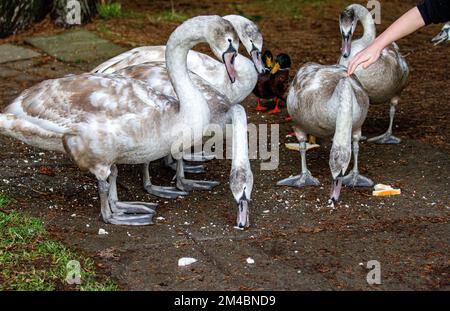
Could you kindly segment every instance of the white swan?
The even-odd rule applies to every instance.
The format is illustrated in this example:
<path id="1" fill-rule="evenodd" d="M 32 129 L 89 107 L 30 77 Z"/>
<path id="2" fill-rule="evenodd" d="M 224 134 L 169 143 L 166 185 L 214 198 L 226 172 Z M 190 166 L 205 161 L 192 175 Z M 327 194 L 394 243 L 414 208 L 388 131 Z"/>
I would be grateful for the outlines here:
<path id="1" fill-rule="evenodd" d="M 237 104 L 226 105 L 221 102 L 212 100 L 216 95 L 217 91 L 208 83 L 194 73 L 190 73 L 190 77 L 194 84 L 207 100 L 210 111 L 211 124 L 218 125 L 225 129 L 226 124 L 233 124 L 233 147 L 232 170 L 230 182 L 230 187 L 239 206 L 238 227 L 243 228 L 248 227 L 248 201 L 252 192 L 253 179 L 248 157 L 247 128 L 247 119 L 245 111 L 243 107 Z M 136 79 L 141 81 L 150 85 L 155 85 L 156 81 L 167 81 L 167 72 L 162 62 L 159 67 L 156 62 L 149 64 L 144 64 L 128 67 L 117 72 L 122 76 L 132 79 Z M 181 158 L 177 163 L 176 185 L 178 189 L 185 191 L 198 190 L 207 190 L 216 185 L 215 182 L 192 180 L 186 179 L 184 173 L 184 164 Z M 159 196 L 171 198 L 184 193 L 171 187 L 166 187 L 156 186 L 152 184 L 148 175 L 148 164 L 144 169 L 144 188 L 150 193 Z M 157 87 L 160 91 L 167 92 L 171 87 L 170 82 L 165 85 L 161 85 Z M 160 79 L 153 79 L 156 75 Z"/>
<path id="2" fill-rule="evenodd" d="M 401 54 L 397 45 L 393 43 L 382 51 L 380 59 L 365 70 L 360 66 L 356 69 L 355 74 L 368 94 L 372 104 L 385 103 L 390 101 L 390 121 L 388 129 L 384 134 L 370 139 L 367 141 L 383 144 L 396 144 L 400 143 L 400 139 L 392 135 L 392 130 L 396 107 L 399 101 L 401 92 L 406 85 L 408 79 L 409 71 L 408 67 L 404 58 Z M 340 28 L 343 42 L 342 47 L 342 54 L 338 64 L 347 66 L 350 59 L 373 42 L 376 36 L 376 30 L 374 22 L 370 13 L 364 6 L 357 4 L 352 4 L 345 9 L 341 14 L 340 19 Z M 358 19 L 362 23 L 364 30 L 363 36 L 359 39 L 352 42 L 351 40 L 357 25 Z"/>
<path id="3" fill-rule="evenodd" d="M 439 33 L 431 40 L 434 44 L 435 45 L 437 45 L 443 42 L 450 41 L 450 22 L 447 22 L 443 27 Z"/>
<path id="4" fill-rule="evenodd" d="M 238 49 L 239 43 L 237 35 L 229 22 L 217 16 L 200 16 L 186 21 L 172 33 L 167 43 L 166 58 L 168 71 L 179 101 L 153 90 L 141 82 L 117 75 L 85 74 L 44 81 L 25 91 L 6 108 L 4 114 L 0 114 L 0 133 L 13 137 L 33 146 L 56 151 L 67 152 L 80 168 L 87 169 L 98 178 L 102 217 L 105 222 L 114 224 L 137 225 L 151 224 L 155 205 L 143 203 L 118 201 L 116 184 L 117 170 L 115 164 L 135 164 L 144 163 L 161 158 L 169 154 L 174 143 L 178 141 L 182 133 L 190 132 L 194 135 L 188 143 L 193 144 L 201 142 L 203 131 L 210 122 L 210 112 L 207 101 L 190 80 L 186 62 L 188 51 L 199 42 L 208 42 L 214 53 L 222 56 L 231 78 L 234 79 L 234 68 L 232 63 Z M 218 93 L 211 100 L 221 102 L 225 105 L 230 105 L 225 97 Z"/>
<path id="5" fill-rule="evenodd" d="M 330 156 L 329 164 L 333 179 L 330 199 L 334 202 L 338 201 L 342 183 L 346 185 L 370 187 L 374 183 L 369 179 L 360 175 L 358 171 L 358 165 L 359 141 L 361 137 L 361 128 L 367 114 L 369 106 L 369 98 L 360 83 L 352 77 L 348 77 L 344 66 L 337 65 L 331 66 L 326 66 L 313 63 L 308 63 L 300 68 L 289 89 L 287 100 L 287 108 L 294 121 L 297 137 L 300 143 L 301 167 L 301 174 L 296 176 L 287 178 L 278 182 L 277 185 L 282 185 L 300 187 L 311 185 L 315 186 L 320 184 L 318 180 L 312 176 L 306 165 L 306 149 L 307 133 L 319 137 L 333 137 L 333 141 Z M 352 147 L 351 149 L 352 138 L 353 142 L 354 168 L 351 173 L 343 177 L 350 162 Z"/>
<path id="6" fill-rule="evenodd" d="M 263 44 L 263 38 L 257 26 L 251 21 L 244 17 L 237 15 L 229 15 L 222 17 L 232 24 L 246 50 L 251 57 L 253 61 L 239 54 L 235 60 L 235 68 L 239 69 L 236 73 L 236 79 L 232 84 L 227 73 L 224 69 L 222 63 L 207 55 L 196 51 L 189 51 L 188 58 L 188 69 L 209 83 L 226 96 L 234 104 L 242 102 L 252 91 L 258 79 L 258 73 L 264 72 L 264 66 L 261 59 L 261 51 Z M 153 62 L 165 62 L 165 46 L 147 46 L 136 48 L 121 54 L 101 64 L 92 70 L 92 72 L 103 73 L 115 73 L 122 69 L 135 65 Z M 159 77 L 155 75 L 154 80 L 149 81 L 157 87 L 159 85 L 167 85 L 166 81 L 160 84 Z M 162 89 L 166 94 L 170 91 Z"/>

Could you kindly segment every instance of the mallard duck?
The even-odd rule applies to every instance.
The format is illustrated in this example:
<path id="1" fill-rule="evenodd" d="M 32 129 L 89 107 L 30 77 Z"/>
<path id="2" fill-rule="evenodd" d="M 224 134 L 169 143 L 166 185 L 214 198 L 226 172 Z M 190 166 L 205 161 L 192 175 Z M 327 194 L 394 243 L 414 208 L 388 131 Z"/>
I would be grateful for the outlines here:
<path id="1" fill-rule="evenodd" d="M 257 110 L 262 111 L 267 110 L 267 107 L 262 106 L 259 99 L 276 99 L 276 104 L 274 108 L 268 112 L 270 113 L 278 113 L 281 111 L 279 107 L 279 101 L 281 98 L 284 102 L 284 95 L 287 89 L 289 80 L 289 70 L 291 66 L 291 58 L 286 54 L 282 53 L 277 56 L 272 66 L 270 50 L 263 54 L 263 61 L 265 58 L 267 71 L 263 74 L 259 74 L 257 83 L 253 91 L 253 92 L 258 98 L 258 104 L 256 108 Z"/>

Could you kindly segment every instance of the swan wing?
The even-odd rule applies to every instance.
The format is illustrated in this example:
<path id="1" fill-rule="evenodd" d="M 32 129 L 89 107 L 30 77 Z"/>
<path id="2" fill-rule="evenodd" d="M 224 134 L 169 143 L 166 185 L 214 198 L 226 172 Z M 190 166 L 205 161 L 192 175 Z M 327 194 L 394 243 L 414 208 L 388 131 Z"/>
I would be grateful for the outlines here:
<path id="1" fill-rule="evenodd" d="M 5 112 L 35 124 L 48 131 L 59 133 L 66 133 L 74 130 L 77 124 L 88 122 L 93 118 L 100 117 L 112 120 L 127 115 L 141 115 L 146 113 L 150 110 L 163 110 L 173 99 L 153 90 L 141 82 L 116 75 L 104 76 L 100 74 L 82 74 L 51 80 L 44 81 L 26 90 L 6 108 Z"/>
<path id="2" fill-rule="evenodd" d="M 148 62 L 159 61 L 165 61 L 165 46 L 145 46 L 143 47 L 139 47 L 123 53 L 116 56 L 99 65 L 90 72 L 95 73 L 113 73 L 119 70 L 130 66 L 137 65 Z"/>

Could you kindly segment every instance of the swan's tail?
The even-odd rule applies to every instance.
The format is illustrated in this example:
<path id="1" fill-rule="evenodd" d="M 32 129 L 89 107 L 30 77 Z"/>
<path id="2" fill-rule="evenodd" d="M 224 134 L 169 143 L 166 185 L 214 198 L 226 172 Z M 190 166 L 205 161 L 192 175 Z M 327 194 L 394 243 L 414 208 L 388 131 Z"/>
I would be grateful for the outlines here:
<path id="1" fill-rule="evenodd" d="M 352 112 L 353 106 L 356 102 L 356 97 L 349 77 L 347 77 L 340 80 L 337 85 L 333 95 L 333 100 L 335 100 L 339 103 L 339 107 L 337 111 L 335 131 L 330 156 L 329 164 L 333 178 L 335 180 L 339 177 L 344 175 L 348 167 L 351 157 L 351 144 L 353 120 Z"/>
<path id="2" fill-rule="evenodd" d="M 35 124 L 23 119 L 17 118 L 15 115 L 6 113 L 7 114 L 0 114 L 0 134 L 8 136 L 20 140 L 25 143 L 32 146 L 48 150 L 64 151 L 62 140 L 62 134 L 49 131 L 42 128 Z"/>

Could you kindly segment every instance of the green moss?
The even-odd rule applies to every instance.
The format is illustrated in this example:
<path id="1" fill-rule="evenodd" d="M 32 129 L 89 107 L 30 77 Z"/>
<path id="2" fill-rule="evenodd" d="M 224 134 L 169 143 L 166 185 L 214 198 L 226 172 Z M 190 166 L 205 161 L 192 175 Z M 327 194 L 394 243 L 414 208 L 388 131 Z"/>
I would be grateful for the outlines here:
<path id="1" fill-rule="evenodd" d="M 39 219 L 22 215 L 14 211 L 8 212 L 0 211 L 0 290 L 22 290 L 45 291 L 58 289 L 75 290 L 82 290 L 109 291 L 118 289 L 117 285 L 108 278 L 97 276 L 93 260 L 77 253 L 70 249 L 60 242 L 50 238 L 43 224 Z M 68 274 L 67 265 L 72 259 L 80 263 L 81 284 L 70 285 L 65 281 Z M 0 209 L 8 204 L 10 200 L 0 194 Z"/>
<path id="2" fill-rule="evenodd" d="M 109 3 L 99 4 L 97 5 L 97 9 L 99 16 L 105 19 L 115 18 L 116 17 L 120 17 L 122 14 L 122 7 L 120 3 L 114 2 L 107 2 Z"/>

